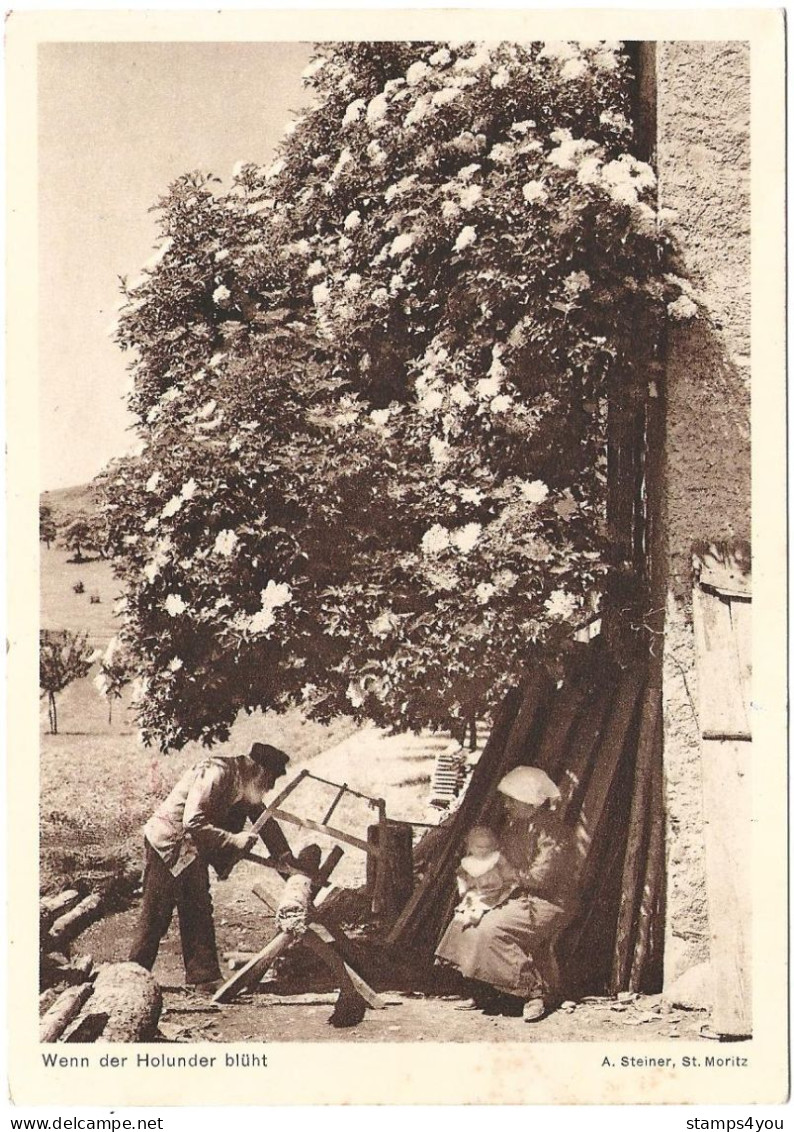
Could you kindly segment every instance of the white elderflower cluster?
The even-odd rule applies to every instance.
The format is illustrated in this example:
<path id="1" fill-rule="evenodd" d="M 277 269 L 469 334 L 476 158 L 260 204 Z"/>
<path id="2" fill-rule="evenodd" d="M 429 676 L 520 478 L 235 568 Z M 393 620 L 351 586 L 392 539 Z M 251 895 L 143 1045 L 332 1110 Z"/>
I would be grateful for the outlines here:
<path id="1" fill-rule="evenodd" d="M 186 611 L 187 606 L 180 594 L 169 594 L 166 598 L 164 604 L 166 611 L 172 618 L 180 615 Z"/>
<path id="2" fill-rule="evenodd" d="M 236 532 L 230 529 L 224 529 L 217 534 L 213 547 L 213 553 L 226 557 L 230 557 L 235 551 L 239 541 Z"/>
<path id="3" fill-rule="evenodd" d="M 557 620 L 569 620 L 575 615 L 579 608 L 579 603 L 576 596 L 561 588 L 552 592 L 543 605 L 550 618 Z"/>
<path id="4" fill-rule="evenodd" d="M 459 252 L 464 250 L 475 243 L 477 236 L 475 227 L 471 226 L 466 226 L 460 231 L 453 248 L 454 251 Z"/>

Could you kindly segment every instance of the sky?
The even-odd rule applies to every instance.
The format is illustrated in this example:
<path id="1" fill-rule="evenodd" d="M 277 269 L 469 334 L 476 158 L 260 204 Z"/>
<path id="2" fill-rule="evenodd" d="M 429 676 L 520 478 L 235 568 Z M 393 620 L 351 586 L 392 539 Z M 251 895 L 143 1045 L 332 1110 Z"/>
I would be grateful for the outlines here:
<path id="1" fill-rule="evenodd" d="M 42 491 L 87 482 L 111 459 L 130 450 L 135 442 L 125 401 L 128 356 L 122 353 L 109 336 L 119 300 L 118 276 L 136 276 L 157 242 L 156 216 L 148 210 L 177 175 L 196 169 L 215 173 L 227 183 L 238 160 L 268 162 L 287 122 L 308 100 L 299 77 L 311 56 L 310 43 L 143 43 L 49 43 L 39 48 L 39 368 Z"/>

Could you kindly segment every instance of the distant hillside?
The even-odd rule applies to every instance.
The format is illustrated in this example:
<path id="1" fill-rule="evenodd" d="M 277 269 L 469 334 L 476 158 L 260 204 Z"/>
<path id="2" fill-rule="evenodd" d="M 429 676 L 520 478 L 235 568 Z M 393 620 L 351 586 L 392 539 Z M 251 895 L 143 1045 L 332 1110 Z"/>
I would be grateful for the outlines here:
<path id="1" fill-rule="evenodd" d="M 89 483 L 42 492 L 40 496 L 40 502 L 51 507 L 56 523 L 66 516 L 81 511 L 91 514 L 95 513 L 99 507 L 99 501 L 95 484 Z"/>

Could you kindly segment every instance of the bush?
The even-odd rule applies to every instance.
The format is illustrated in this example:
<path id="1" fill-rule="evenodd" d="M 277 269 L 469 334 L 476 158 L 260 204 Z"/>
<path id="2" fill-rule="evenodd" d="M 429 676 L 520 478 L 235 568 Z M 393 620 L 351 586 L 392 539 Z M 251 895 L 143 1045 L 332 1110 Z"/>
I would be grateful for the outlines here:
<path id="1" fill-rule="evenodd" d="M 630 62 L 619 44 L 499 44 L 345 43 L 322 46 L 306 76 L 316 102 L 293 126 L 273 166 L 242 165 L 225 194 L 212 176 L 186 175 L 159 201 L 162 242 L 139 279 L 126 285 L 118 341 L 133 352 L 134 409 L 145 448 L 142 457 L 121 462 L 108 473 L 106 515 L 126 592 L 123 632 L 137 655 L 137 713 L 145 737 L 167 747 L 225 738 L 238 710 L 303 704 L 319 720 L 344 712 L 400 728 L 444 725 L 489 711 L 530 663 L 556 664 L 578 627 L 595 617 L 613 572 L 620 573 L 606 528 L 606 402 L 620 406 L 642 395 L 648 377 L 643 343 L 653 341 L 679 291 L 654 198 L 654 171 L 632 155 Z"/>

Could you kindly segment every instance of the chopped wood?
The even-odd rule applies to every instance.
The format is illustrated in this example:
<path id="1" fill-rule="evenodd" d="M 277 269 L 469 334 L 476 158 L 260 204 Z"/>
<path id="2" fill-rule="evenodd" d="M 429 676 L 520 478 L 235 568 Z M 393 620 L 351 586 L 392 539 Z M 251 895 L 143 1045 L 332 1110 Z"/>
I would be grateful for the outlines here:
<path id="1" fill-rule="evenodd" d="M 83 966 L 69 961 L 62 953 L 54 952 L 55 953 L 41 955 L 39 966 L 41 987 L 52 986 L 62 983 L 74 985 L 85 981 L 88 975 Z"/>
<path id="2" fill-rule="evenodd" d="M 553 701 L 548 720 L 539 743 L 535 765 L 544 770 L 557 784 L 557 776 L 563 769 L 563 763 L 569 750 L 569 740 L 582 708 L 588 702 L 588 693 L 581 680 L 569 678 Z"/>
<path id="3" fill-rule="evenodd" d="M 71 965 L 72 969 L 77 972 L 81 972 L 85 978 L 90 978 L 93 970 L 94 965 L 92 956 L 86 955 L 72 960 Z"/>
<path id="4" fill-rule="evenodd" d="M 69 988 L 63 992 L 46 1012 L 40 1020 L 39 1039 L 41 1043 L 55 1042 L 78 1013 L 93 991 L 93 985 L 86 982 L 78 986 Z"/>
<path id="5" fill-rule="evenodd" d="M 601 687 L 595 694 L 585 699 L 583 709 L 574 727 L 564 766 L 558 772 L 560 779 L 558 783 L 561 794 L 560 810 L 562 815 L 574 817 L 578 815 L 587 788 L 593 772 L 596 753 L 608 720 L 612 697 Z"/>
<path id="6" fill-rule="evenodd" d="M 610 988 L 613 993 L 628 989 L 632 958 L 632 944 L 638 920 L 637 911 L 642 895 L 641 886 L 644 872 L 642 854 L 645 848 L 653 815 L 650 810 L 652 780 L 655 760 L 661 759 L 661 688 L 648 688 L 645 693 L 640 727 L 629 821 L 628 836 L 624 861 Z"/>
<path id="7" fill-rule="evenodd" d="M 49 941 L 52 945 L 57 946 L 74 939 L 95 920 L 99 917 L 103 897 L 99 894 L 89 894 L 69 911 L 54 921 L 49 932 Z"/>

